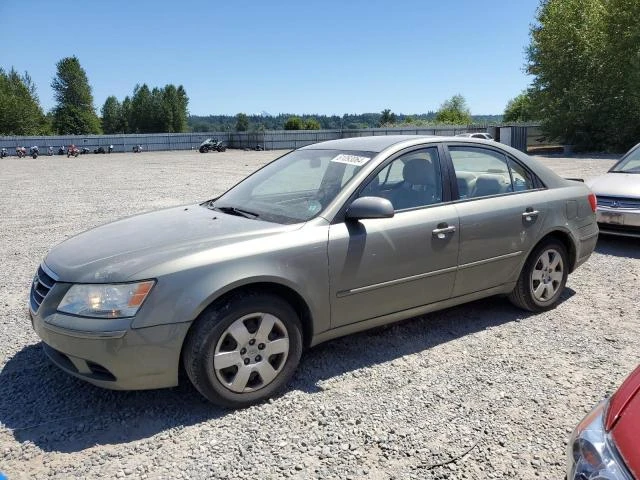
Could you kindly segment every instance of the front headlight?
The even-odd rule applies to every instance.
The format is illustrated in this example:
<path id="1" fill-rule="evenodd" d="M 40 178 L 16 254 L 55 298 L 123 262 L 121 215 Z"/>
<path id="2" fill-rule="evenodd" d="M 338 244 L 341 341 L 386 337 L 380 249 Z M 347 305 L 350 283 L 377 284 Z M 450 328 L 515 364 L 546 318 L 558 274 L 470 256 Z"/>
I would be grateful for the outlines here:
<path id="1" fill-rule="evenodd" d="M 121 284 L 76 284 L 69 289 L 58 306 L 58 311 L 81 316 L 100 318 L 120 318 L 131 317 L 135 315 L 154 285 L 155 281 L 144 281 L 144 282 Z"/>
<path id="2" fill-rule="evenodd" d="M 621 462 L 616 450 L 604 428 L 604 424 L 607 402 L 603 401 L 583 419 L 574 431 L 569 441 L 568 450 L 567 480 L 633 480 L 628 474 L 625 467 Z"/>

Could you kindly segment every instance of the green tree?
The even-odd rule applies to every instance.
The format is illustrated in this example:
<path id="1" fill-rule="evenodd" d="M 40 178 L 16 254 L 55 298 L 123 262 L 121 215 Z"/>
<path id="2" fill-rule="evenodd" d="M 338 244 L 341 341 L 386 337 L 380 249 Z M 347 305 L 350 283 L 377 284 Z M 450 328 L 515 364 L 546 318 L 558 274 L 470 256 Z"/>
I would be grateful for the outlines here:
<path id="1" fill-rule="evenodd" d="M 179 85 L 176 89 L 176 98 L 175 103 L 172 104 L 173 118 L 173 131 L 178 132 L 186 132 L 188 129 L 188 106 L 189 100 L 186 91 L 182 85 Z M 164 88 L 172 87 L 174 86 L 170 85 Z"/>
<path id="2" fill-rule="evenodd" d="M 526 122 L 536 120 L 538 120 L 532 101 L 531 94 L 524 90 L 523 92 L 508 102 L 504 112 L 503 119 L 504 122 Z"/>
<path id="3" fill-rule="evenodd" d="M 61 59 L 57 64 L 57 73 L 51 84 L 57 104 L 54 110 L 54 128 L 60 134 L 85 134 L 100 133 L 100 121 L 94 110 L 93 103 L 93 97 L 86 73 L 76 56 Z"/>
<path id="4" fill-rule="evenodd" d="M 435 120 L 438 123 L 443 124 L 466 125 L 470 124 L 472 121 L 470 111 L 463 96 L 459 94 L 456 94 L 444 102 L 436 113 Z"/>
<path id="5" fill-rule="evenodd" d="M 122 106 L 115 96 L 109 96 L 106 100 L 101 110 L 102 120 L 102 129 L 105 134 L 119 133 L 123 132 L 123 115 Z"/>
<path id="6" fill-rule="evenodd" d="M 395 113 L 394 113 L 389 109 L 385 109 L 381 112 L 381 116 L 378 125 L 380 127 L 387 126 L 395 124 L 397 119 Z"/>
<path id="7" fill-rule="evenodd" d="M 640 138 L 640 30 L 637 25 L 637 19 L 640 14 L 640 2 L 629 0 L 542 0 L 535 22 L 531 29 L 531 40 L 527 55 L 529 73 L 533 75 L 532 89 L 533 101 L 543 121 L 542 126 L 548 136 L 584 149 L 595 150 L 607 149 L 625 150 Z"/>
<path id="8" fill-rule="evenodd" d="M 132 133 L 150 133 L 152 130 L 152 100 L 150 88 L 145 84 L 141 85 L 137 84 L 134 88 L 133 94 L 131 98 L 131 111 L 130 128 Z"/>
<path id="9" fill-rule="evenodd" d="M 27 72 L 21 76 L 13 69 L 7 72 L 0 68 L 0 135 L 39 135 L 49 133 L 49 124 L 40 106 L 35 86 Z"/>
<path id="10" fill-rule="evenodd" d="M 321 126 L 319 122 L 314 118 L 309 118 L 304 121 L 303 128 L 305 130 L 320 130 Z"/>
<path id="11" fill-rule="evenodd" d="M 287 119 L 287 120 L 284 125 L 284 129 L 287 130 L 302 130 L 304 126 L 301 118 L 296 116 L 292 116 Z"/>
<path id="12" fill-rule="evenodd" d="M 243 113 L 238 113 L 236 116 L 236 121 L 235 130 L 239 132 L 243 132 L 248 130 L 249 128 L 249 121 L 247 115 Z"/>
<path id="13" fill-rule="evenodd" d="M 132 122 L 132 113 L 131 100 L 129 96 L 126 96 L 122 103 L 122 131 L 125 133 L 132 133 L 133 131 L 132 126 L 131 128 Z"/>

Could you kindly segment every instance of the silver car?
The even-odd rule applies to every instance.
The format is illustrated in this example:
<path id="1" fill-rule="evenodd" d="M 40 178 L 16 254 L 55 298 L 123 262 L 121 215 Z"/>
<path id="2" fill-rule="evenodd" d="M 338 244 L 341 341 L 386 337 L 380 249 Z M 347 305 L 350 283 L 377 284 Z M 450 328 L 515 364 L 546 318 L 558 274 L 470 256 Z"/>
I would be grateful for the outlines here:
<path id="1" fill-rule="evenodd" d="M 597 219 L 601 232 L 610 235 L 628 236 L 640 238 L 640 143 L 623 156 L 621 160 L 617 163 L 604 175 L 586 182 L 597 196 Z"/>
<path id="2" fill-rule="evenodd" d="M 512 302 L 529 311 L 541 311 L 557 305 L 569 273 L 588 259 L 598 239 L 594 196 L 585 184 L 563 179 L 527 155 L 494 142 L 454 137 L 379 136 L 328 141 L 292 151 L 262 168 L 219 197 L 199 204 L 177 207 L 124 219 L 88 231 L 55 246 L 45 258 L 33 281 L 30 299 L 31 320 L 49 358 L 65 371 L 99 386 L 116 389 L 145 389 L 177 386 L 181 364 L 195 387 L 210 401 L 229 407 L 244 407 L 273 395 L 290 380 L 305 348 L 337 337 L 493 295 L 508 295 Z"/>

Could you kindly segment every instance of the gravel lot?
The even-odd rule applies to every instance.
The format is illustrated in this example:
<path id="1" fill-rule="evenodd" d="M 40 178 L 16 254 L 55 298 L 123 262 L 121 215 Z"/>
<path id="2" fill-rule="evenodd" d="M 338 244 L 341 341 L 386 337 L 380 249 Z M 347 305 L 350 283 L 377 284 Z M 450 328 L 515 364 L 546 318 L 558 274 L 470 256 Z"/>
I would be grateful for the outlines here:
<path id="1" fill-rule="evenodd" d="M 210 198 L 275 156 L 276 152 L 237 152 L 200 154 L 191 151 L 83 156 L 76 159 L 43 156 L 36 160 L 2 159 L 0 167 L 0 470 L 12 478 L 336 478 L 404 479 L 409 478 L 564 478 L 566 440 L 575 423 L 602 397 L 613 390 L 639 361 L 640 305 L 638 301 L 640 245 L 637 240 L 601 238 L 593 258 L 570 277 L 562 302 L 555 311 L 534 315 L 523 313 L 501 298 L 488 299 L 320 345 L 305 354 L 295 378 L 282 397 L 242 411 L 226 411 L 208 404 L 188 385 L 160 391 L 118 392 L 102 390 L 70 377 L 48 363 L 31 328 L 26 307 L 31 278 L 48 249 L 72 234 L 126 215 Z M 614 161 L 610 158 L 544 158 L 544 162 L 564 176 L 592 177 L 605 171 Z"/>

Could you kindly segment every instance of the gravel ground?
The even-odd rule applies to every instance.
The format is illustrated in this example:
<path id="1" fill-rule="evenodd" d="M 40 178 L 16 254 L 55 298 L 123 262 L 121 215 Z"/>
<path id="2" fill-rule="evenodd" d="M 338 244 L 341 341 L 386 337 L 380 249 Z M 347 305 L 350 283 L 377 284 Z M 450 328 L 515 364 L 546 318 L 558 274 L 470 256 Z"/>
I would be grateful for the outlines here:
<path id="1" fill-rule="evenodd" d="M 591 260 L 571 275 L 561 304 L 554 311 L 533 315 L 520 311 L 501 298 L 488 299 L 327 343 L 306 352 L 291 385 L 281 397 L 241 411 L 226 411 L 206 403 L 190 386 L 148 392 L 116 392 L 99 389 L 68 376 L 48 363 L 31 328 L 26 307 L 30 279 L 49 248 L 72 234 L 123 216 L 212 197 L 275 156 L 275 152 L 230 152 L 222 153 L 172 152 L 55 157 L 21 160 L 10 158 L 0 162 L 0 470 L 12 478 L 336 478 L 404 479 L 409 478 L 564 478 L 566 440 L 575 423 L 602 397 L 612 391 L 639 361 L 640 307 L 637 298 L 640 272 L 640 249 L 637 241 L 602 237 Z M 563 175 L 587 178 L 604 172 L 613 162 L 612 158 L 586 159 L 543 158 L 545 163 Z"/>

